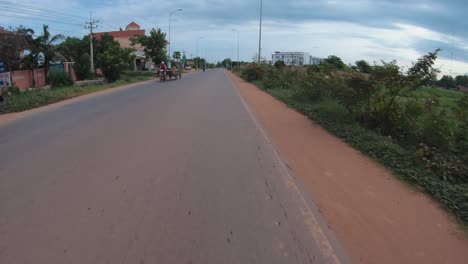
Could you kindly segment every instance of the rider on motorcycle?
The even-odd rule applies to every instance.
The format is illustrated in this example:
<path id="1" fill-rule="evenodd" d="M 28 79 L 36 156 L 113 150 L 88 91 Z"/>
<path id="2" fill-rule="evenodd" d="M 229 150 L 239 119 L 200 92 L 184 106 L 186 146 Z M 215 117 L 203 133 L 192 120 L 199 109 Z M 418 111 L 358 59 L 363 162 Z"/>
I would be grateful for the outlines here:
<path id="1" fill-rule="evenodd" d="M 159 69 L 162 73 L 165 78 L 166 75 L 167 67 L 164 62 L 163 60 L 160 64 Z"/>

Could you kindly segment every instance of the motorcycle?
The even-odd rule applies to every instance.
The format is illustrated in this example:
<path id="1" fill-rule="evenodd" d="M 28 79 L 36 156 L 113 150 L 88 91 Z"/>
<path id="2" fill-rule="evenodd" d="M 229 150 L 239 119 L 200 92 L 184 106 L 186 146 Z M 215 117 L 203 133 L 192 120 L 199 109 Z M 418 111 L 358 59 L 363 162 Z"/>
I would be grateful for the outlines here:
<path id="1" fill-rule="evenodd" d="M 159 77 L 161 82 L 165 82 L 166 80 L 166 72 L 163 70 L 159 70 Z"/>

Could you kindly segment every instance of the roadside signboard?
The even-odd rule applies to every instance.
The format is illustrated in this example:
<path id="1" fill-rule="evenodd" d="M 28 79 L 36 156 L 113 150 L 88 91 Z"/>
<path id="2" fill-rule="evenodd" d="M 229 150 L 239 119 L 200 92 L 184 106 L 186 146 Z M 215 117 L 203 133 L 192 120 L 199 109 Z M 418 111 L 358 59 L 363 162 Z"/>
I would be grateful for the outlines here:
<path id="1" fill-rule="evenodd" d="M 0 73 L 0 88 L 6 88 L 11 86 L 11 79 L 10 72 L 2 72 L 4 73 Z"/>

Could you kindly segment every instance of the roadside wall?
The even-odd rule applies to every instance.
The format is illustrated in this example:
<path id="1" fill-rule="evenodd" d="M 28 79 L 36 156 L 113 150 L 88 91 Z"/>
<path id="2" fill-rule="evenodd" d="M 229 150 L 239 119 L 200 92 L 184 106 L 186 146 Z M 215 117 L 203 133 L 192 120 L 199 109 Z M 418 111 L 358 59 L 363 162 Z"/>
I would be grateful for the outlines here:
<path id="1" fill-rule="evenodd" d="M 45 70 L 43 69 L 37 69 L 32 71 L 28 70 L 17 71 L 11 72 L 12 84 L 16 85 L 20 90 L 25 90 L 29 88 L 32 88 L 45 86 L 46 82 L 45 81 Z"/>

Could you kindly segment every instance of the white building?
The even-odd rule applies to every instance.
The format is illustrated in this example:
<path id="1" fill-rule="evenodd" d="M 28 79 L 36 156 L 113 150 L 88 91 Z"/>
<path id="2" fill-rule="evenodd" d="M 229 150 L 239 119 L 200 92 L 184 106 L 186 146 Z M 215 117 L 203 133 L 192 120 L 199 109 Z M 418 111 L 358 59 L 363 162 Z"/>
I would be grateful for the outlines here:
<path id="1" fill-rule="evenodd" d="M 282 52 L 276 51 L 272 56 L 272 62 L 273 64 L 277 62 L 278 61 L 283 61 L 286 65 L 291 66 L 295 66 L 314 65 L 318 64 L 323 60 L 320 58 L 310 56 L 310 54 L 303 52 Z"/>
<path id="2" fill-rule="evenodd" d="M 323 58 L 315 57 L 311 56 L 310 63 L 310 65 L 318 65 L 324 60 Z"/>

